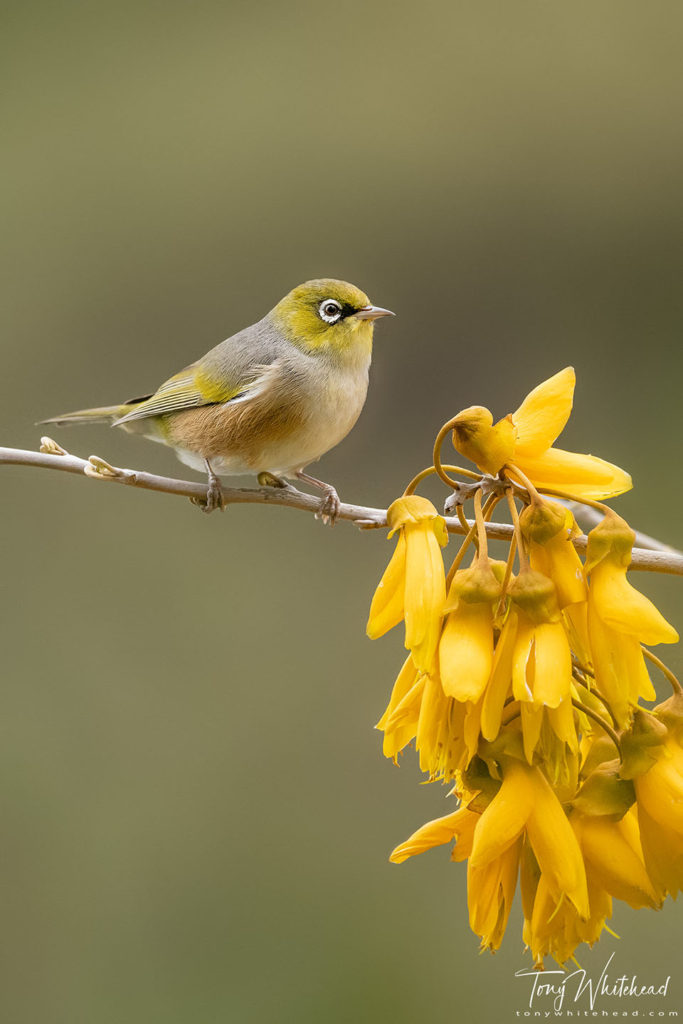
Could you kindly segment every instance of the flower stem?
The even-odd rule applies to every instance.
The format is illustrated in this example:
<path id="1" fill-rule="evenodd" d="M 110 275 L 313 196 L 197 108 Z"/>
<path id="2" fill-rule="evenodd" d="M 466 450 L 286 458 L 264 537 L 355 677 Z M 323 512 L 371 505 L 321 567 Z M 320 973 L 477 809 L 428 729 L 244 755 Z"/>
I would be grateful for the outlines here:
<path id="1" fill-rule="evenodd" d="M 610 507 L 601 502 L 585 497 L 578 497 L 567 492 L 557 489 L 544 487 L 538 489 L 541 494 L 558 497 L 568 501 L 574 502 L 588 506 L 597 510 L 606 515 L 613 511 Z"/>
<path id="2" fill-rule="evenodd" d="M 477 523 L 475 522 L 468 530 L 450 568 L 446 578 L 446 586 L 449 587 L 464 558 L 467 548 L 473 539 L 477 531 Z M 486 521 L 493 511 L 499 500 L 498 496 L 492 494 L 487 498 L 482 510 L 483 516 L 483 520 Z"/>
<path id="3" fill-rule="evenodd" d="M 660 670 L 670 683 L 675 694 L 683 693 L 683 688 L 680 682 L 671 670 L 653 653 L 641 643 L 641 649 L 645 657 L 660 669 Z"/>
<path id="4" fill-rule="evenodd" d="M 617 725 L 617 722 L 608 700 L 597 690 L 591 687 L 575 672 L 573 672 L 573 677 L 575 682 L 582 686 L 589 693 L 595 697 L 605 708 L 614 724 Z"/>
<path id="5" fill-rule="evenodd" d="M 573 653 L 572 655 L 572 663 L 575 668 L 585 675 L 589 676 L 593 678 L 596 676 L 593 670 L 579 661 Z"/>
<path id="6" fill-rule="evenodd" d="M 470 528 L 469 524 L 465 516 L 462 503 L 455 506 L 455 511 L 458 519 L 465 533 L 469 532 Z M 479 491 L 476 493 L 480 493 Z M 476 543 L 476 537 L 475 540 Z"/>
<path id="7" fill-rule="evenodd" d="M 577 699 L 572 697 L 571 702 L 573 706 L 599 724 L 601 727 L 612 740 L 617 750 L 621 753 L 620 741 L 617 733 L 599 714 L 588 707 Z"/>
<path id="8" fill-rule="evenodd" d="M 542 505 L 542 499 L 539 492 L 529 478 L 514 464 L 508 464 L 503 467 L 503 471 L 507 476 L 510 471 L 517 475 L 528 492 L 531 502 L 535 505 Z"/>
<path id="9" fill-rule="evenodd" d="M 482 509 L 482 491 L 481 488 L 476 491 L 474 498 L 475 521 L 477 527 L 478 547 L 478 558 L 484 561 L 488 559 L 488 545 L 485 524 Z"/>
<path id="10" fill-rule="evenodd" d="M 433 465 L 424 469 L 411 480 L 404 491 L 404 496 L 412 495 L 415 491 L 418 485 L 425 479 L 431 475 L 439 473 L 438 469 Z M 445 471 L 456 473 L 471 479 L 476 480 L 480 480 L 480 475 L 458 466 L 450 465 L 442 466 L 440 463 L 440 468 Z M 457 486 L 457 481 L 453 481 L 450 477 L 445 478 L 439 474 L 442 480 L 450 486 Z"/>
<path id="11" fill-rule="evenodd" d="M 516 533 L 511 539 L 509 552 L 504 576 L 501 589 L 501 594 L 495 617 L 496 619 L 502 614 L 505 604 L 507 596 L 507 592 L 512 574 L 517 546 Z"/>
<path id="12" fill-rule="evenodd" d="M 444 483 L 453 488 L 457 488 L 458 483 L 448 476 L 449 475 L 445 472 L 446 468 L 452 469 L 452 467 L 444 467 L 441 462 L 441 449 L 444 441 L 448 434 L 453 428 L 456 416 L 445 423 L 441 428 L 435 440 L 433 452 L 433 460 L 435 472 L 437 473 Z M 461 469 L 456 470 L 468 478 L 476 480 L 480 479 L 481 474 L 472 471 Z"/>
<path id="13" fill-rule="evenodd" d="M 520 572 L 529 570 L 529 565 L 527 555 L 524 547 L 518 512 L 512 489 L 506 489 L 506 496 L 511 517 L 513 522 L 517 544 L 520 567 Z"/>

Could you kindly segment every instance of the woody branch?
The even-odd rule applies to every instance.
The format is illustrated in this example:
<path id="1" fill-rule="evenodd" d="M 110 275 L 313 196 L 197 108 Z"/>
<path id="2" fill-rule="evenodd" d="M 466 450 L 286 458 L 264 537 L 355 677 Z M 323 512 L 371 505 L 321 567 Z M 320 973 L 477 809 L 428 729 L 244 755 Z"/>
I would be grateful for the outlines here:
<path id="1" fill-rule="evenodd" d="M 94 454 L 87 459 L 70 454 L 49 438 L 42 438 L 40 452 L 0 446 L 0 465 L 11 465 L 53 470 L 101 481 L 198 500 L 205 499 L 206 484 L 162 476 L 143 471 L 115 467 Z M 318 511 L 320 499 L 289 485 L 283 487 L 260 487 L 256 488 L 222 487 L 224 504 L 264 504 L 290 508 L 311 513 Z M 667 548 L 660 550 L 633 548 L 630 568 L 683 576 L 683 554 Z M 342 503 L 337 518 L 350 521 L 362 529 L 371 529 L 387 527 L 387 510 L 348 503 Z M 513 526 L 502 523 L 486 523 L 487 536 L 494 539 L 510 541 L 514 532 Z M 446 516 L 445 521 L 449 533 L 463 535 L 467 530 L 459 518 Z M 582 552 L 586 550 L 587 536 L 581 535 L 573 539 L 575 547 Z M 465 520 L 468 529 L 473 525 L 473 521 Z"/>

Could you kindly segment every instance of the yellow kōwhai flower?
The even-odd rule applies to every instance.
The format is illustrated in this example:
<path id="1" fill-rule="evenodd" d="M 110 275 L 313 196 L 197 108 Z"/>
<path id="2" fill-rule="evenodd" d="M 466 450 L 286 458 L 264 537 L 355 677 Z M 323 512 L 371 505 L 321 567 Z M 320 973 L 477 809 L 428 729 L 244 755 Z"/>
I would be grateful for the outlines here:
<path id="1" fill-rule="evenodd" d="M 485 473 L 496 474 L 506 465 L 515 465 L 540 489 L 558 489 L 571 492 L 574 496 L 595 499 L 611 497 L 630 489 L 632 485 L 630 476 L 618 467 L 593 456 L 564 451 L 551 446 L 566 424 L 572 409 L 575 378 L 574 368 L 568 367 L 534 388 L 516 411 L 494 424 L 489 409 L 477 406 L 464 410 L 453 420 L 453 443 L 456 450 L 475 463 Z"/>
<path id="2" fill-rule="evenodd" d="M 517 607 L 518 625 L 513 656 L 512 676 L 513 694 L 516 700 L 557 708 L 569 695 L 572 684 L 572 664 L 570 647 L 558 604 L 554 582 L 535 570 L 528 570 L 520 573 L 510 588 L 510 596 Z"/>
<path id="3" fill-rule="evenodd" d="M 622 900 L 635 909 L 643 907 L 657 907 L 659 900 L 645 866 L 636 812 L 633 806 L 624 816 L 616 821 L 606 815 L 589 815 L 573 812 L 570 820 L 580 844 L 588 877 L 593 879 L 612 897 Z"/>
<path id="4" fill-rule="evenodd" d="M 470 926 L 475 934 L 480 936 L 482 950 L 496 951 L 500 946 L 506 928 L 514 897 L 516 887 L 522 841 L 521 836 L 496 858 L 481 866 L 474 866 L 471 857 L 468 863 L 467 882 L 468 905 Z"/>
<path id="5" fill-rule="evenodd" d="M 646 804 L 639 801 L 637 807 L 637 814 L 644 859 L 649 876 L 660 899 L 664 898 L 667 894 L 676 897 L 679 891 L 683 891 L 683 838 L 678 830 L 672 828 L 670 824 L 654 818 L 646 809 Z"/>
<path id="6" fill-rule="evenodd" d="M 644 773 L 635 777 L 634 782 L 638 804 L 647 814 L 663 828 L 670 830 L 680 836 L 683 844 L 683 749 L 672 735 L 668 734 L 662 745 L 657 750 L 656 762 Z"/>
<path id="7" fill-rule="evenodd" d="M 452 859 L 459 862 L 468 858 L 471 852 L 475 828 L 481 815 L 465 807 L 461 807 L 457 811 L 429 822 L 422 826 L 404 842 L 395 848 L 389 858 L 392 863 L 401 863 L 409 858 L 432 848 L 455 840 L 455 846 L 452 853 Z"/>
<path id="8" fill-rule="evenodd" d="M 676 643 L 679 635 L 651 602 L 628 582 L 626 575 L 635 535 L 624 520 L 610 512 L 589 534 L 586 563 L 590 576 L 588 599 L 588 631 L 597 686 L 608 699 L 620 725 L 624 728 L 628 724 L 631 706 L 636 704 L 639 697 L 652 701 L 656 696 L 645 665 L 641 644 Z"/>
<path id="9" fill-rule="evenodd" d="M 394 503 L 388 513 L 391 532 L 398 532 L 397 548 L 373 600 L 367 632 L 377 637 L 405 618 L 408 655 L 378 726 L 384 731 L 384 753 L 393 759 L 412 740 L 428 778 L 454 782 L 461 809 L 422 826 L 390 855 L 396 864 L 433 847 L 456 840 L 451 859 L 467 862 L 469 920 L 485 948 L 497 950 L 505 932 L 519 874 L 524 916 L 523 936 L 540 968 L 547 954 L 562 963 L 573 957 L 578 944 L 597 942 L 611 915 L 614 898 L 638 907 L 658 907 L 665 894 L 683 890 L 683 691 L 670 671 L 645 649 L 674 687 L 674 697 L 651 713 L 638 705 L 640 698 L 655 698 L 640 645 L 677 641 L 676 631 L 626 579 L 634 536 L 627 524 L 610 512 L 590 535 L 585 566 L 574 548 L 578 527 L 566 507 L 542 497 L 539 491 L 569 492 L 587 504 L 630 488 L 629 475 L 601 460 L 552 448 L 573 406 L 574 373 L 569 367 L 532 391 L 516 412 L 497 422 L 482 406 L 464 410 L 438 432 L 433 465 L 416 475 L 408 491 L 433 471 L 454 488 L 450 501 L 467 535 L 448 576 L 453 581 L 447 598 L 441 548 L 446 526 L 430 501 L 410 495 Z M 514 535 L 506 562 L 489 560 L 486 523 L 497 501 L 507 497 Z M 460 484 L 449 476 L 458 469 L 440 464 L 441 444 L 452 427 L 455 448 L 497 479 Z M 463 505 L 474 497 L 476 525 L 464 524 Z M 469 569 L 460 568 L 466 549 L 473 540 L 477 550 Z"/>
<path id="10" fill-rule="evenodd" d="M 445 694 L 461 701 L 479 701 L 491 674 L 494 651 L 494 636 L 493 627 L 494 607 L 501 595 L 501 586 L 487 561 L 477 561 L 471 568 L 457 572 L 452 582 L 445 610 L 447 614 L 439 646 L 439 659 L 440 677 Z"/>
<path id="11" fill-rule="evenodd" d="M 426 677 L 415 665 L 409 654 L 394 685 L 389 703 L 376 727 L 384 732 L 383 752 L 386 757 L 394 758 L 412 740 L 416 734 Z"/>
<path id="12" fill-rule="evenodd" d="M 553 581 L 559 608 L 563 609 L 570 605 L 587 601 L 587 587 L 583 565 L 571 540 L 580 533 L 571 511 L 554 502 L 545 501 L 540 505 L 531 504 L 520 514 L 520 527 L 528 545 L 528 551 L 531 568 Z"/>
<path id="13" fill-rule="evenodd" d="M 578 843 L 565 812 L 547 780 L 539 768 L 526 766 L 510 757 L 504 764 L 502 785 L 485 810 L 476 826 L 470 864 L 474 868 L 484 867 L 503 854 L 525 833 L 556 906 L 564 897 L 571 902 L 581 917 L 588 918 L 589 912 L 585 871 Z"/>
<path id="14" fill-rule="evenodd" d="M 530 875 L 523 862 L 521 877 L 525 918 L 524 937 L 536 961 L 540 963 L 545 955 L 552 955 L 561 965 L 572 957 L 577 946 L 583 942 L 593 945 L 599 938 L 608 918 L 612 916 L 612 900 L 617 897 L 635 908 L 658 907 L 659 900 L 644 864 L 636 816 L 632 808 L 618 821 L 604 815 L 586 815 L 573 811 L 569 820 L 578 841 L 586 871 L 589 913 L 585 919 L 568 900 L 557 906 L 545 879 L 532 871 Z"/>
<path id="15" fill-rule="evenodd" d="M 433 660 L 439 638 L 445 595 L 445 575 L 440 548 L 446 545 L 448 537 L 444 520 L 428 500 L 419 496 L 411 495 L 400 498 L 391 505 L 388 511 L 389 537 L 398 531 L 399 535 L 395 551 L 373 597 L 367 627 L 368 637 L 377 638 L 405 619 L 405 646 L 411 651 L 416 667 L 427 671 Z"/>

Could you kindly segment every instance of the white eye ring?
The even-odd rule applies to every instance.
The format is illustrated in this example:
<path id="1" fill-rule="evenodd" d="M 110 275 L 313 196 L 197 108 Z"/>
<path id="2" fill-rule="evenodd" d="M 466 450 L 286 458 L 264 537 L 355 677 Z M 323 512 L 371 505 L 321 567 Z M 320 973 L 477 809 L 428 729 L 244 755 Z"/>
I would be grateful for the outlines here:
<path id="1" fill-rule="evenodd" d="M 333 299 L 327 298 L 320 303 L 318 310 L 319 315 L 322 320 L 329 324 L 334 324 L 341 318 L 342 312 L 342 308 L 339 302 Z"/>

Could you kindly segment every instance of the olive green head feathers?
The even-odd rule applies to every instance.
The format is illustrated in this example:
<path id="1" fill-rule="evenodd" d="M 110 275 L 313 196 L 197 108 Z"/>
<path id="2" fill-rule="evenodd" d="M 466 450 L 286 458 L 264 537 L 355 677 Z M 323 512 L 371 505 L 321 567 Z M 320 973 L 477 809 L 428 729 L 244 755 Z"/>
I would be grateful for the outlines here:
<path id="1" fill-rule="evenodd" d="M 323 349 L 340 351 L 357 348 L 371 348 L 374 320 L 384 316 L 392 316 L 391 311 L 372 305 L 367 295 L 352 284 L 339 280 L 323 278 L 306 282 L 296 287 L 281 300 L 269 315 L 277 329 L 291 342 L 305 349 Z"/>

